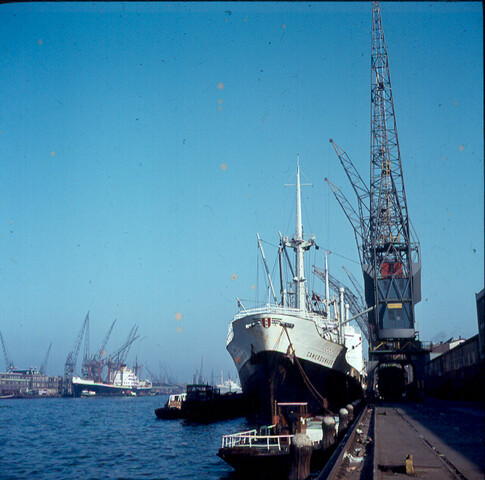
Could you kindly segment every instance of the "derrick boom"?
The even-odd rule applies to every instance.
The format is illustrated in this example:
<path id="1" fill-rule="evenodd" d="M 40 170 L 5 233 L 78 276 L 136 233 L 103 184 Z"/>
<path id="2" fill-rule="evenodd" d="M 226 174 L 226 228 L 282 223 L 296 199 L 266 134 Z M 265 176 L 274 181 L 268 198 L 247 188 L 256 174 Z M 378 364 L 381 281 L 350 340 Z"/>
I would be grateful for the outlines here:
<path id="1" fill-rule="evenodd" d="M 361 263 L 363 263 L 364 251 L 367 244 L 367 239 L 362 227 L 363 223 L 361 218 L 352 205 L 347 199 L 341 190 L 327 178 L 324 179 L 326 181 L 353 228 L 356 242 Z"/>
<path id="2" fill-rule="evenodd" d="M 369 227 L 369 217 L 370 213 L 368 203 L 370 195 L 369 189 L 363 180 L 352 162 L 346 152 L 333 141 L 333 139 L 329 139 L 345 171 L 357 197 L 361 232 L 363 237 L 367 239 L 367 234 Z"/>
<path id="3" fill-rule="evenodd" d="M 97 359 L 99 363 L 105 355 L 106 354 L 105 349 L 108 341 L 111 335 L 113 329 L 116 322 L 116 318 L 111 325 L 111 326 L 102 342 L 102 343 L 98 352 Z"/>

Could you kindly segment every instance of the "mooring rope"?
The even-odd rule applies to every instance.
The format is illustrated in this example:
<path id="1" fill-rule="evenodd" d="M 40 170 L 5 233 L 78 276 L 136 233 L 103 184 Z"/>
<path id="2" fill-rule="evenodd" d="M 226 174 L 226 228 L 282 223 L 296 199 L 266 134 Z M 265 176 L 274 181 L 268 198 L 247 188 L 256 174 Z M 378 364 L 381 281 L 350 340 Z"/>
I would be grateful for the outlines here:
<path id="1" fill-rule="evenodd" d="M 326 412 L 328 411 L 327 400 L 321 395 L 308 377 L 299 361 L 297 357 L 287 330 L 287 327 L 283 325 L 283 328 L 287 336 L 291 350 L 291 354 L 296 363 L 306 385 L 310 392 L 314 397 L 322 406 Z"/>

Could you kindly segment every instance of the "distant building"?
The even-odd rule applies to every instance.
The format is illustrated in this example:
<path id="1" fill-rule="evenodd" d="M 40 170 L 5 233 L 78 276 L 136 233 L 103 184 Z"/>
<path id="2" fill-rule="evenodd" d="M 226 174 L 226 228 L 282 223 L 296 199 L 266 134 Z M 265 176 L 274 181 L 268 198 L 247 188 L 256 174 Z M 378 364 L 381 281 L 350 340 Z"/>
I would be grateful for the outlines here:
<path id="1" fill-rule="evenodd" d="M 0 373 L 0 396 L 12 395 L 24 397 L 27 396 L 57 396 L 59 392 L 59 386 L 61 377 L 56 377 L 43 375 L 35 369 L 20 370 L 16 369 L 6 373 Z"/>
<path id="2" fill-rule="evenodd" d="M 452 338 L 445 342 L 432 346 L 429 361 L 425 366 L 425 388 L 428 394 L 442 398 L 483 401 L 480 385 L 484 384 L 485 380 L 484 361 L 484 321 L 484 289 L 476 295 L 478 326 L 479 333 L 467 340 Z"/>
<path id="3" fill-rule="evenodd" d="M 432 360 L 445 353 L 458 346 L 466 341 L 465 339 L 453 337 L 449 339 L 440 343 L 431 345 L 429 359 Z"/>

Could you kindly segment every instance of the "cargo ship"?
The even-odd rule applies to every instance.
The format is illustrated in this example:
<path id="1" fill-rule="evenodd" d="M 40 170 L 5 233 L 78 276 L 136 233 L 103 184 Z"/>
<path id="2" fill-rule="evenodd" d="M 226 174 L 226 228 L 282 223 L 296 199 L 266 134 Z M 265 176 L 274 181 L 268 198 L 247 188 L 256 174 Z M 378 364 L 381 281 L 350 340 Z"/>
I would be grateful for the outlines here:
<path id="1" fill-rule="evenodd" d="M 74 397 L 87 396 L 124 396 L 145 395 L 150 394 L 152 387 L 151 381 L 147 380 L 141 381 L 134 372 L 125 365 L 111 375 L 111 383 L 99 382 L 90 379 L 73 376 L 72 381 L 72 389 Z"/>
<path id="2" fill-rule="evenodd" d="M 276 402 L 306 402 L 310 413 L 317 414 L 330 411 L 335 411 L 362 396 L 362 384 L 364 369 L 361 332 L 349 325 L 342 293 L 339 300 L 329 298 L 327 274 L 326 299 L 322 302 L 317 294 L 310 295 L 306 287 L 305 268 L 305 254 L 313 247 L 317 247 L 315 237 L 304 238 L 301 213 L 301 194 L 300 171 L 298 163 L 296 175 L 296 231 L 292 237 L 283 237 L 280 232 L 279 258 L 280 274 L 280 300 L 276 295 L 259 236 L 258 241 L 268 277 L 268 290 L 272 300 L 258 308 L 246 309 L 238 298 L 240 310 L 230 322 L 227 343 L 227 348 L 237 369 L 243 391 L 248 400 L 252 417 L 263 422 L 270 422 Z M 283 253 L 288 264 L 286 269 L 290 275 L 289 282 L 284 283 Z M 288 250 L 295 252 L 295 263 L 290 262 Z"/>

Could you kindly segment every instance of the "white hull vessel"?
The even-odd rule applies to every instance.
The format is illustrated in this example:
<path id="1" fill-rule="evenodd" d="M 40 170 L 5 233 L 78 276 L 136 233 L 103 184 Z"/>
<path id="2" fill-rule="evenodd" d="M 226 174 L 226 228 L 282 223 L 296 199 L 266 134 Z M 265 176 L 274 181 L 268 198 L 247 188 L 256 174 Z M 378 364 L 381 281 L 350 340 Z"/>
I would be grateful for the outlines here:
<path id="1" fill-rule="evenodd" d="M 111 383 L 97 382 L 93 380 L 74 376 L 72 379 L 73 392 L 74 396 L 86 396 L 85 392 L 91 392 L 92 395 L 103 396 L 129 396 L 141 394 L 147 394 L 151 392 L 152 384 L 148 380 L 142 381 L 138 379 L 134 372 L 124 366 L 111 377 Z"/>
<path id="2" fill-rule="evenodd" d="M 297 210 L 296 235 L 290 240 L 281 237 L 280 251 L 289 246 L 296 254 L 296 266 L 292 271 L 293 295 L 288 294 L 281 280 L 281 301 L 277 300 L 268 270 L 269 283 L 273 293 L 274 303 L 255 309 L 243 309 L 234 316 L 229 326 L 227 348 L 237 368 L 243 390 L 250 400 L 253 412 L 258 416 L 268 419 L 275 402 L 308 402 L 310 410 L 314 412 L 340 408 L 362 395 L 361 376 L 363 372 L 362 339 L 360 332 L 347 324 L 342 294 L 340 306 L 334 299 L 332 310 L 327 287 L 325 309 L 319 309 L 311 300 L 305 287 L 304 264 L 303 257 L 305 251 L 315 244 L 315 239 L 305 240 L 302 236 L 299 169 L 297 173 Z"/>

